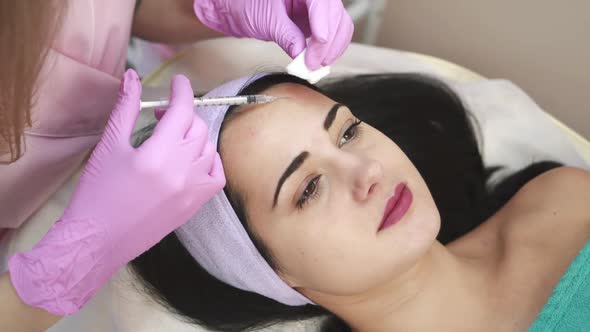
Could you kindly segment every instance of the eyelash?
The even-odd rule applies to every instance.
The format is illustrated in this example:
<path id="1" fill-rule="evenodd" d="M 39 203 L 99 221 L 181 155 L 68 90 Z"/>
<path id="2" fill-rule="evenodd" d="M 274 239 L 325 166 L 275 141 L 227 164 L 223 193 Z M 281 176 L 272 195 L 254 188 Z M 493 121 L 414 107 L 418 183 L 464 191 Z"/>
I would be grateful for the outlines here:
<path id="1" fill-rule="evenodd" d="M 297 209 L 302 210 L 306 204 L 312 201 L 318 197 L 321 191 L 321 174 L 315 177 L 307 184 L 305 189 L 298 200 L 296 204 Z"/>
<path id="2" fill-rule="evenodd" d="M 354 121 L 343 134 L 338 143 L 338 146 L 341 147 L 355 140 L 359 137 L 361 133 L 361 128 L 358 126 L 363 123 L 362 122 L 361 120 L 355 119 Z M 343 142 L 342 141 L 348 133 L 348 135 L 352 136 L 347 140 Z"/>
<path id="3" fill-rule="evenodd" d="M 307 184 L 305 189 L 296 203 L 297 209 L 302 210 L 305 206 L 308 203 L 319 197 L 321 190 L 321 174 L 315 177 Z M 363 122 L 355 118 L 355 121 L 349 126 L 340 139 L 338 143 L 339 147 L 349 143 L 357 139 L 360 135 L 361 131 L 359 126 Z M 351 137 L 344 142 L 341 141 L 348 135 Z"/>

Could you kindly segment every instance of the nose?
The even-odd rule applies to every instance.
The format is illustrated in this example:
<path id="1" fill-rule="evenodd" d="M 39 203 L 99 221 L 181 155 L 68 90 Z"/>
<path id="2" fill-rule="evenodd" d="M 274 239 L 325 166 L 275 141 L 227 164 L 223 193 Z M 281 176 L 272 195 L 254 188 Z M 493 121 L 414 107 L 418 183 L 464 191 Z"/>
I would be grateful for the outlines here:
<path id="1" fill-rule="evenodd" d="M 353 181 L 353 196 L 356 201 L 363 202 L 368 200 L 376 190 L 383 177 L 383 169 L 381 163 L 373 159 L 364 159 L 359 161 L 354 170 L 354 173 L 352 177 Z"/>

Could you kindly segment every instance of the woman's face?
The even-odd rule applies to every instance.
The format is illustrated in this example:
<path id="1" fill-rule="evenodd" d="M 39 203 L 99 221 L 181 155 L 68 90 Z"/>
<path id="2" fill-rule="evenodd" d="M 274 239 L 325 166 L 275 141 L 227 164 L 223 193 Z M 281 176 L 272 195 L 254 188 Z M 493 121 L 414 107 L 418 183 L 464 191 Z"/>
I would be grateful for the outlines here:
<path id="1" fill-rule="evenodd" d="M 440 226 L 440 217 L 430 193 L 420 174 L 397 145 L 380 132 L 366 124 L 359 124 L 349 109 L 318 93 L 301 85 L 286 83 L 267 89 L 264 94 L 289 97 L 269 104 L 250 106 L 227 121 L 221 139 L 221 153 L 229 186 L 243 198 L 251 230 L 268 248 L 279 266 L 279 273 L 286 282 L 309 296 L 315 292 L 333 295 L 354 295 L 369 291 L 390 280 L 415 264 L 434 242 Z"/>

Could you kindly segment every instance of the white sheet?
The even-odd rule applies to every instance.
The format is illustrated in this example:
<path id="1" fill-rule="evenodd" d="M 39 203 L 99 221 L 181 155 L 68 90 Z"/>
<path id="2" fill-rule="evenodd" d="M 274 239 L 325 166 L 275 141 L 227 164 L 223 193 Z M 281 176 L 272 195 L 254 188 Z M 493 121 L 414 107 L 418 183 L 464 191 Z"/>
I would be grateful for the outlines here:
<path id="1" fill-rule="evenodd" d="M 582 160 L 566 137 L 526 94 L 508 81 L 490 80 L 475 82 L 464 82 L 463 76 L 446 66 L 438 66 L 419 60 L 414 56 L 398 51 L 355 45 L 333 69 L 338 75 L 371 72 L 421 72 L 443 77 L 450 82 L 480 123 L 484 160 L 487 165 L 506 165 L 508 170 L 518 169 L 535 160 L 548 159 L 557 160 L 569 165 L 589 168 Z M 98 331 L 204 331 L 199 328 L 183 323 L 137 291 L 130 280 L 130 276 L 124 269 L 80 313 L 64 319 L 50 330 L 54 332 Z M 221 82 L 264 68 L 281 68 L 290 60 L 271 44 L 242 40 L 216 40 L 199 44 L 173 66 L 163 70 L 159 76 L 168 77 L 175 72 L 181 71 L 189 74 L 197 89 L 203 90 L 217 85 Z M 50 226 L 60 215 L 76 183 L 74 177 L 58 192 L 53 196 L 49 203 L 18 230 L 9 234 L 0 247 L 0 268 L 5 267 L 5 258 L 11 253 L 28 248 L 38 241 Z M 276 331 L 309 331 L 310 325 L 295 324 L 270 329 Z M 152 95 L 168 90 L 151 89 Z M 239 54 L 239 64 L 235 58 L 235 54 Z"/>

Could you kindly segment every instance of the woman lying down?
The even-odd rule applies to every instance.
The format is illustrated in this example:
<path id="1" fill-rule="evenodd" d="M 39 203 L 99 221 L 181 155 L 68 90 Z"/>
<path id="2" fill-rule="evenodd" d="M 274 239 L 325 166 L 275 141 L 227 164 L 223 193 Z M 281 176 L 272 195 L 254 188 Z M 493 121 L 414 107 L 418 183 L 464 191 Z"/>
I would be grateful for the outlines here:
<path id="1" fill-rule="evenodd" d="M 134 261 L 132 266 L 151 295 L 174 312 L 199 325 L 213 330 L 238 331 L 294 320 L 324 316 L 322 331 L 523 331 L 529 328 L 559 330 L 565 326 L 590 328 L 590 315 L 581 311 L 590 309 L 590 298 L 577 309 L 571 308 L 590 287 L 590 246 L 585 246 L 590 237 L 590 173 L 549 162 L 538 162 L 490 187 L 486 182 L 494 170 L 484 168 L 469 114 L 455 95 L 441 83 L 426 77 L 408 74 L 367 75 L 340 79 L 316 87 L 282 73 L 235 81 L 213 91 L 211 95 L 260 94 L 288 97 L 268 104 L 226 109 L 221 107 L 198 110 L 208 124 L 210 140 L 218 146 L 225 168 L 228 186 L 184 226 Z M 152 128 L 145 128 L 137 138 L 137 145 L 149 137 Z"/>

